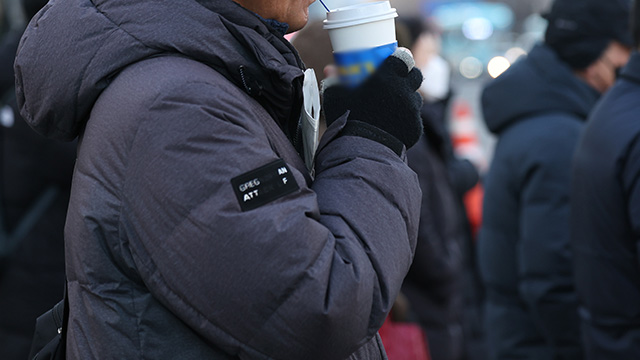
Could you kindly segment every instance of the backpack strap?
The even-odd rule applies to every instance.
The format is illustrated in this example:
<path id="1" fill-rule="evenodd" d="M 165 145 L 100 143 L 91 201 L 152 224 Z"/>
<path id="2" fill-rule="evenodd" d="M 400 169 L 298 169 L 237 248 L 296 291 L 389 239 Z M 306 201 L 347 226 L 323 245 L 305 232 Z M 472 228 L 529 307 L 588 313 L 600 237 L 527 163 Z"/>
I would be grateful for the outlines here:
<path id="1" fill-rule="evenodd" d="M 40 359 L 57 360 L 61 360 L 66 359 L 66 349 L 67 331 L 69 315 L 69 306 L 67 292 L 68 283 L 65 278 L 65 289 L 63 299 L 59 302 L 51 309 L 37 318 L 29 355 L 28 359 L 36 360 Z"/>

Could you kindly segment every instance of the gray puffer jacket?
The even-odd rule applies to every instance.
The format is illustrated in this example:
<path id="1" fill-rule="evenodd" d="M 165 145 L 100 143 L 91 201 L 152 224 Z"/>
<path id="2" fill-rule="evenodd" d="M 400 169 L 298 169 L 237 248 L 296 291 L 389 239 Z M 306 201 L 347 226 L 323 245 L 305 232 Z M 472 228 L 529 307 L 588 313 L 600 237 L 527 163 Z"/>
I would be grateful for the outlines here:
<path id="1" fill-rule="evenodd" d="M 68 288 L 71 313 L 67 344 L 69 359 L 386 359 L 377 332 L 394 300 L 413 257 L 421 196 L 416 176 L 392 150 L 374 141 L 354 136 L 337 136 L 346 119 L 335 121 L 321 140 L 313 181 L 290 140 L 294 137 L 301 100 L 302 65 L 294 49 L 264 21 L 229 0 L 52 0 L 32 21 L 24 35 L 15 64 L 18 98 L 22 114 L 34 129 L 50 137 L 80 140 L 65 233 Z"/>

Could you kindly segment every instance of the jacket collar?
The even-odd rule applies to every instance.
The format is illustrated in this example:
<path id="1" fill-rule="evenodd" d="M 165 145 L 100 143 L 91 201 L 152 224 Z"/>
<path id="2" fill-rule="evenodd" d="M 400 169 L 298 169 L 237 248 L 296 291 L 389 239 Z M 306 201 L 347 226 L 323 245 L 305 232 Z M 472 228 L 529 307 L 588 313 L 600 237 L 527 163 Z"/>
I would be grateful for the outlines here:
<path id="1" fill-rule="evenodd" d="M 203 4 L 231 22 L 225 25 L 244 50 L 240 51 L 250 50 L 246 57 L 240 62 L 230 62 L 226 61 L 209 63 L 213 67 L 259 102 L 270 114 L 300 153 L 302 149 L 299 131 L 299 119 L 301 114 L 303 74 L 304 65 L 296 50 L 289 41 L 284 38 L 284 33 L 288 25 L 272 20 L 266 20 L 258 15 L 243 8 L 235 2 L 231 2 L 232 6 L 222 6 L 216 1 L 202 1 Z M 283 67 L 281 63 L 265 60 L 275 55 L 263 52 L 267 49 L 274 49 L 288 65 Z"/>
<path id="2" fill-rule="evenodd" d="M 632 81 L 640 83 L 640 53 L 636 50 L 631 56 L 628 62 L 621 72 L 621 77 L 628 79 Z"/>

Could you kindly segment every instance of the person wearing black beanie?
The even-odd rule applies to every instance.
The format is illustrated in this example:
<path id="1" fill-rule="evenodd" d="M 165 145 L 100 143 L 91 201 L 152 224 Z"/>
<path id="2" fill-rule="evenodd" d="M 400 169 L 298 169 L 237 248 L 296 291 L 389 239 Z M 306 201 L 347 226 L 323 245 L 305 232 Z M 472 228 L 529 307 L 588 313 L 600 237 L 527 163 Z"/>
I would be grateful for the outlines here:
<path id="1" fill-rule="evenodd" d="M 482 93 L 483 117 L 489 130 L 497 136 L 497 142 L 489 171 L 484 179 L 483 221 L 478 240 L 478 262 L 486 293 L 485 316 L 488 359 L 583 359 L 585 352 L 582 345 L 578 298 L 574 276 L 570 218 L 573 208 L 571 202 L 571 165 L 577 143 L 587 118 L 599 99 L 616 81 L 618 71 L 629 60 L 631 40 L 629 33 L 629 0 L 555 0 L 545 18 L 549 21 L 543 42 L 536 45 L 525 58 L 517 62 L 501 75 L 487 84 Z M 593 206 L 586 198 L 584 206 Z M 597 359 L 615 359 L 603 355 Z"/>
<path id="2" fill-rule="evenodd" d="M 615 78 L 602 73 L 610 69 L 602 69 L 602 66 L 611 68 L 618 69 L 625 63 L 632 43 L 631 34 L 629 30 L 629 0 L 600 1 L 596 0 L 556 0 L 548 13 L 543 16 L 549 21 L 545 34 L 545 44 L 555 52 L 560 60 L 565 63 L 590 85 L 602 93 L 611 86 Z"/>
<path id="3" fill-rule="evenodd" d="M 571 241 L 574 258 L 574 266 L 585 351 L 585 360 L 603 359 L 612 360 L 640 359 L 640 176 L 640 123 L 637 116 L 640 109 L 637 99 L 640 95 L 640 54 L 635 51 L 621 73 L 619 81 L 603 98 L 590 115 L 577 147 L 573 162 L 571 195 Z M 640 8 L 635 0 L 632 15 L 633 46 L 637 51 L 640 41 Z"/>

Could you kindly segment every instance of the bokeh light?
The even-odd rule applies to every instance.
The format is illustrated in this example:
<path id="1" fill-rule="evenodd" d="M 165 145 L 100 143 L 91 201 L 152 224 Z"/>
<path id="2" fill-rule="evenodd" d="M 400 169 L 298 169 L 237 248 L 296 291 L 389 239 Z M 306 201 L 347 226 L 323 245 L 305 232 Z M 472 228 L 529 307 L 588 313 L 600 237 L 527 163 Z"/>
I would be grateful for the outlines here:
<path id="1" fill-rule="evenodd" d="M 465 20 L 462 26 L 462 31 L 465 37 L 471 40 L 486 40 L 492 35 L 494 30 L 493 25 L 489 20 L 483 17 L 476 17 Z"/>
<path id="2" fill-rule="evenodd" d="M 483 67 L 482 62 L 478 59 L 474 57 L 466 57 L 460 62 L 459 66 L 459 70 L 462 76 L 469 79 L 473 79 L 477 78 L 481 75 L 483 71 Z"/>
<path id="3" fill-rule="evenodd" d="M 515 47 L 511 48 L 505 52 L 505 58 L 512 64 L 516 62 L 521 56 L 523 56 L 527 55 L 527 52 L 523 49 L 519 47 Z"/>
<path id="4" fill-rule="evenodd" d="M 496 56 L 490 60 L 487 66 L 487 70 L 489 74 L 492 78 L 496 78 L 509 68 L 511 64 L 508 59 L 502 56 Z"/>

